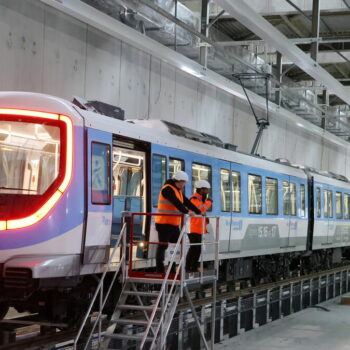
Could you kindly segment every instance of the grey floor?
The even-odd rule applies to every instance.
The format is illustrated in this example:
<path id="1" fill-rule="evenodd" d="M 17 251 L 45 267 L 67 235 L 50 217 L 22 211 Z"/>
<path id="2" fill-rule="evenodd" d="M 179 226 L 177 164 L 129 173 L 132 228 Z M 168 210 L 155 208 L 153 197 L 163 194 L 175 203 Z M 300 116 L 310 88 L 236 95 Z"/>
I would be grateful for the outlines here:
<path id="1" fill-rule="evenodd" d="M 313 350 L 350 350 L 350 306 L 340 305 L 340 297 L 321 304 L 320 305 L 326 308 L 329 312 L 316 308 L 309 308 L 289 316 L 253 330 L 249 331 L 215 346 L 216 350 L 269 350 L 277 349 L 300 350 L 310 349 Z"/>

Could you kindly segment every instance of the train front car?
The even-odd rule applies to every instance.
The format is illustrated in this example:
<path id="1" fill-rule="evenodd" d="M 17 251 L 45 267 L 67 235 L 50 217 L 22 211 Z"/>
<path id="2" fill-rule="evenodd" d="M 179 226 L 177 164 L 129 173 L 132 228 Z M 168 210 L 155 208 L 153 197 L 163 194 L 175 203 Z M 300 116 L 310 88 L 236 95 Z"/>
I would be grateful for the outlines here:
<path id="1" fill-rule="evenodd" d="M 45 316 L 65 318 L 63 310 L 58 307 L 59 303 L 58 291 L 60 286 L 63 290 L 77 285 L 82 243 L 84 208 L 84 159 L 75 155 L 83 155 L 84 136 L 83 121 L 71 105 L 64 101 L 47 95 L 15 92 L 0 93 L 0 272 L 0 317 L 4 316 L 9 306 L 13 306 L 19 311 L 39 312 L 39 305 L 54 314 Z"/>

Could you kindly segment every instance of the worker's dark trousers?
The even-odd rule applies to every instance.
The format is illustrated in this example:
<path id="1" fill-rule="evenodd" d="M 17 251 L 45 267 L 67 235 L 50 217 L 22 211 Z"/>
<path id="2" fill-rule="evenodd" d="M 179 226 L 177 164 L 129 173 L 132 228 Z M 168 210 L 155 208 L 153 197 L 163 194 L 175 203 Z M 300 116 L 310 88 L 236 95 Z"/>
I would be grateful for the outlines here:
<path id="1" fill-rule="evenodd" d="M 201 247 L 200 245 L 196 245 L 194 246 L 190 246 L 186 259 L 186 272 L 197 272 L 197 268 L 198 262 L 201 252 Z M 188 236 L 191 244 L 197 244 L 202 242 L 202 234 L 194 233 L 189 233 Z"/>
<path id="2" fill-rule="evenodd" d="M 166 224 L 156 224 L 156 228 L 158 232 L 158 238 L 159 242 L 170 243 L 177 243 L 180 233 L 179 225 L 177 226 Z M 165 273 L 164 265 L 165 253 L 166 249 L 168 248 L 168 244 L 164 245 L 158 245 L 156 255 L 156 270 L 161 273 Z M 172 268 L 172 272 L 175 272 L 175 263 Z"/>

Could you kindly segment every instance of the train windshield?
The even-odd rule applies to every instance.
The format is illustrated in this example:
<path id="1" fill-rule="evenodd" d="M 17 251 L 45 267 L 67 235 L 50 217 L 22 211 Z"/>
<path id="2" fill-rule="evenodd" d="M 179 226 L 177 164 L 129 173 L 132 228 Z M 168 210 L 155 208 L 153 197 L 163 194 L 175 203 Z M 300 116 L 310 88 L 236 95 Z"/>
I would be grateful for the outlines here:
<path id="1" fill-rule="evenodd" d="M 32 123 L 0 121 L 0 194 L 9 193 L 14 194 L 39 195 L 43 194 L 58 176 L 60 152 L 60 130 L 58 127 L 48 126 Z"/>
<path id="2" fill-rule="evenodd" d="M 24 217 L 41 202 L 46 199 L 46 194 L 58 178 L 61 170 L 60 162 L 61 144 L 61 132 L 60 127 L 52 123 L 28 122 L 21 118 L 17 120 L 0 120 L 0 219 L 10 219 Z"/>

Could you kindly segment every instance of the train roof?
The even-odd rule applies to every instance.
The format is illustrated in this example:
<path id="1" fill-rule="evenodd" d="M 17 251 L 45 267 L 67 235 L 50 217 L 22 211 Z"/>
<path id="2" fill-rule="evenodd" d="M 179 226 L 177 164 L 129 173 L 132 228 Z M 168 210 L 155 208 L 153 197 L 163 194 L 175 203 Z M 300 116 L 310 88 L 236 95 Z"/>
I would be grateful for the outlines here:
<path id="1" fill-rule="evenodd" d="M 149 123 L 142 121 L 132 120 L 133 123 L 118 120 L 103 116 L 90 111 L 81 110 L 80 112 L 85 119 L 87 126 L 116 134 L 120 134 L 128 137 L 182 150 L 224 160 L 279 173 L 282 173 L 301 178 L 307 178 L 306 173 L 301 169 L 269 160 L 235 151 L 229 150 L 223 148 L 174 135 L 169 133 L 164 125 L 158 121 L 152 121 Z M 157 125 L 162 127 L 155 127 Z"/>
<path id="2" fill-rule="evenodd" d="M 313 177 L 315 182 L 321 183 L 329 185 L 336 187 L 345 188 L 350 189 L 350 182 L 345 178 L 347 180 L 340 180 L 339 178 L 333 177 L 332 174 L 327 173 L 329 172 L 324 172 L 324 174 L 317 172 L 307 171 L 308 175 Z"/>
<path id="3" fill-rule="evenodd" d="M 81 116 L 77 111 L 74 105 L 66 100 L 50 95 L 44 94 L 27 92 L 9 91 L 0 92 L 0 107 L 3 108 L 20 109 L 24 109 L 34 111 L 38 111 L 49 112 L 57 114 L 68 115 L 73 119 L 75 125 L 82 126 L 83 124 L 83 120 Z"/>
<path id="4" fill-rule="evenodd" d="M 334 186 L 344 187 L 344 182 L 350 186 L 348 179 L 344 176 L 328 172 L 322 172 L 318 170 L 291 163 L 284 159 L 272 160 L 261 157 L 248 154 L 238 151 L 234 151 L 235 146 L 223 143 L 220 139 L 215 136 L 203 133 L 168 122 L 159 120 L 132 120 L 132 123 L 115 119 L 80 108 L 68 101 L 51 95 L 37 93 L 9 91 L 7 92 L 0 92 L 0 106 L 3 108 L 12 108 L 36 110 L 69 115 L 73 118 L 76 125 L 83 126 L 83 118 L 85 121 L 85 125 L 89 127 L 126 136 L 132 138 L 158 144 L 233 162 L 302 178 L 306 178 L 308 175 L 314 177 L 316 181 L 323 183 L 330 183 L 330 179 Z"/>

